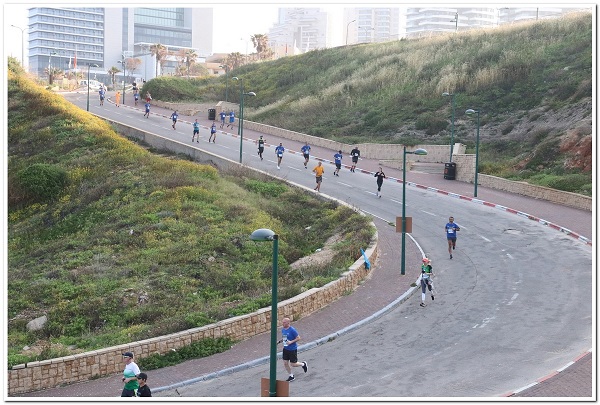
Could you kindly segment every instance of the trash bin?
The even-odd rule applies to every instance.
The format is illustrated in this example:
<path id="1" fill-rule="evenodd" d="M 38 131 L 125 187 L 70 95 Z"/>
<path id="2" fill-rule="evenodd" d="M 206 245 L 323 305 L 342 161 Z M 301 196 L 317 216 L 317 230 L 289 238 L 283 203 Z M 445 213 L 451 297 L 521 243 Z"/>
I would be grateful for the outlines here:
<path id="1" fill-rule="evenodd" d="M 449 163 L 445 163 L 444 174 L 444 179 L 453 180 L 455 180 L 456 174 L 456 163 L 452 162 L 447 162 Z"/>
<path id="2" fill-rule="evenodd" d="M 208 119 L 211 120 L 216 120 L 216 109 L 212 108 L 210 109 L 208 109 Z"/>

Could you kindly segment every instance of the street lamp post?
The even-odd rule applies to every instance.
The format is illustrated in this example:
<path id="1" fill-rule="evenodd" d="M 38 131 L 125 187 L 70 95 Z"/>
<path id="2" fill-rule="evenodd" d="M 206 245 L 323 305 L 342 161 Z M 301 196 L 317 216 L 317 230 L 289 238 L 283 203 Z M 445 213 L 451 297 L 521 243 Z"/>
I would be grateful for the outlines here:
<path id="1" fill-rule="evenodd" d="M 123 88 L 122 103 L 124 106 L 125 102 L 125 90 L 126 76 L 125 78 L 126 73 L 125 62 L 125 58 L 123 54 L 123 59 L 116 62 L 122 64 L 123 70 Z"/>
<path id="2" fill-rule="evenodd" d="M 277 349 L 277 309 L 278 277 L 278 235 L 271 230 L 262 228 L 254 231 L 250 236 L 250 239 L 254 241 L 273 241 L 272 284 L 271 317 L 271 331 L 270 354 L 270 372 L 269 397 L 276 397 L 276 371 Z"/>
<path id="3" fill-rule="evenodd" d="M 245 96 L 256 96 L 256 93 L 252 92 L 244 92 L 243 79 L 235 77 L 231 78 L 240 81 L 241 92 L 240 95 L 240 113 L 238 129 L 238 133 L 240 137 L 240 150 L 239 161 L 242 165 L 242 159 L 243 137 L 244 111 L 244 100 Z"/>
<path id="4" fill-rule="evenodd" d="M 349 26 L 351 23 L 356 22 L 356 19 L 351 21 L 347 24 L 346 44 L 347 46 L 348 44 L 348 34 Z"/>
<path id="5" fill-rule="evenodd" d="M 478 152 L 479 148 L 479 140 L 480 118 L 480 111 L 478 110 L 469 109 L 464 112 L 468 115 L 470 115 L 476 113 L 477 115 L 477 120 L 476 143 L 476 157 L 475 166 L 474 193 L 474 197 L 477 197 L 478 177 L 478 161 L 479 156 Z"/>
<path id="6" fill-rule="evenodd" d="M 451 97 L 452 114 L 451 117 L 451 131 L 450 152 L 450 158 L 449 162 L 452 162 L 453 154 L 453 141 L 454 137 L 455 121 L 455 94 L 453 93 L 444 92 L 442 95 Z"/>
<path id="7" fill-rule="evenodd" d="M 24 30 L 28 28 L 22 28 L 11 24 L 11 27 L 13 27 L 17 28 L 21 30 L 21 38 L 22 46 L 21 59 L 21 63 L 23 68 L 25 67 L 24 60 Z"/>
<path id="8" fill-rule="evenodd" d="M 427 155 L 427 150 L 420 148 L 415 150 L 411 152 L 406 152 L 406 145 L 403 148 L 403 172 L 402 191 L 403 195 L 402 202 L 402 234 L 401 257 L 401 275 L 405 275 L 405 243 L 406 225 L 405 205 L 406 196 L 405 198 L 406 182 L 406 154 Z"/>
<path id="9" fill-rule="evenodd" d="M 88 63 L 87 66 L 88 66 L 87 73 L 87 102 L 86 111 L 89 111 L 90 99 L 90 66 L 98 67 L 98 65 L 96 64 L 92 64 Z"/>
<path id="10" fill-rule="evenodd" d="M 451 19 L 450 22 L 455 22 L 455 32 L 459 31 L 458 30 L 458 22 L 459 16 L 458 12 L 455 13 L 455 17 L 452 21 Z"/>
<path id="11" fill-rule="evenodd" d="M 228 99 L 228 74 L 229 66 L 227 65 L 219 65 L 219 67 L 224 68 L 226 73 L 226 87 L 225 100 L 227 103 Z"/>

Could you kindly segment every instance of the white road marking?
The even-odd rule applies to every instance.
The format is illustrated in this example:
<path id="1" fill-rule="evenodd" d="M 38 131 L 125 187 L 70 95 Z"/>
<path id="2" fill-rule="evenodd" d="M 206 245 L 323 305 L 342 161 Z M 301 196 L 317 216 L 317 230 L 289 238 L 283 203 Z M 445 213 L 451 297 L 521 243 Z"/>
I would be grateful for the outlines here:
<path id="1" fill-rule="evenodd" d="M 294 167 L 288 166 L 288 168 L 294 170 L 299 171 L 303 171 L 299 169 Z"/>
<path id="2" fill-rule="evenodd" d="M 511 259 L 514 259 L 513 256 L 508 253 L 506 253 L 506 256 Z"/>
<path id="3" fill-rule="evenodd" d="M 488 242 L 491 242 L 491 240 L 490 240 L 485 237 L 481 235 L 479 235 L 482 239 Z"/>
<path id="4" fill-rule="evenodd" d="M 349 184 L 338 181 L 338 183 L 344 186 L 351 188 L 355 187 L 354 186 Z"/>
<path id="5" fill-rule="evenodd" d="M 437 216 L 436 214 L 426 211 L 422 210 L 420 211 L 422 212 L 432 216 Z"/>
<path id="6" fill-rule="evenodd" d="M 390 198 L 390 200 L 399 204 L 402 204 L 402 202 L 392 198 Z M 409 204 L 405 205 L 408 206 L 408 205 Z"/>
<path id="7" fill-rule="evenodd" d="M 508 305 L 511 305 L 515 300 L 518 296 L 520 294 L 516 293 L 512 296 L 512 297 L 510 301 L 506 304 Z"/>
<path id="8" fill-rule="evenodd" d="M 392 221 L 389 221 L 389 220 L 376 215 L 368 211 L 364 210 L 361 210 L 364 212 L 372 216 L 382 220 L 386 222 L 386 223 L 390 223 Z"/>

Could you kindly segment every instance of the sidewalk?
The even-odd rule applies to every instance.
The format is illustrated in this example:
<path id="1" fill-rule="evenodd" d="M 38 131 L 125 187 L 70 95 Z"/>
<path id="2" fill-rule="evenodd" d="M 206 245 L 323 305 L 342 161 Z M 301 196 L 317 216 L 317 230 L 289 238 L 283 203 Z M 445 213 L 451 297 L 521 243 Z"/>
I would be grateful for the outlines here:
<path id="1" fill-rule="evenodd" d="M 399 304 L 398 300 L 418 278 L 421 254 L 413 240 L 407 237 L 406 264 L 406 275 L 401 276 L 399 271 L 400 253 L 397 248 L 401 240 L 401 234 L 395 232 L 394 227 L 378 219 L 374 219 L 379 238 L 378 257 L 367 280 L 352 293 L 343 297 L 311 316 L 295 321 L 294 325 L 303 331 L 303 342 L 311 342 L 341 330 L 371 316 L 392 303 Z M 192 360 L 175 366 L 152 371 L 152 386 L 155 392 L 161 387 L 169 386 L 252 361 L 269 355 L 269 333 L 252 337 L 233 346 L 231 350 L 205 358 Z M 562 226 L 568 225 L 570 230 L 591 239 L 592 235 L 592 213 L 522 196 L 479 187 L 478 199 L 512 208 Z M 512 396 L 559 397 L 582 396 L 591 396 L 592 386 L 592 367 L 591 354 L 587 354 L 569 368 L 544 378 L 543 382 L 505 395 Z M 122 387 L 121 374 L 18 396 L 25 397 L 113 397 L 120 395 Z M 467 197 L 473 196 L 473 184 L 444 180 L 443 176 L 412 172 L 407 172 L 407 182 L 439 190 L 443 190 Z M 281 141 L 288 150 L 300 152 L 301 143 L 264 135 L 269 145 L 276 145 Z M 331 160 L 335 151 L 313 147 L 311 153 L 314 159 Z M 378 167 L 378 161 L 371 159 L 361 159 L 357 168 L 367 172 L 375 172 Z M 199 117 L 180 116 L 180 124 L 191 123 L 197 118 L 203 126 L 209 127 L 213 122 Z M 163 115 L 167 120 L 172 111 L 152 106 L 152 115 Z M 401 179 L 401 171 L 385 168 L 386 176 Z M 257 139 L 259 134 L 254 131 L 244 130 L 244 138 Z M 536 383 L 535 379 L 542 376 L 532 376 L 532 383 Z M 237 127 L 233 132 L 237 137 Z"/>

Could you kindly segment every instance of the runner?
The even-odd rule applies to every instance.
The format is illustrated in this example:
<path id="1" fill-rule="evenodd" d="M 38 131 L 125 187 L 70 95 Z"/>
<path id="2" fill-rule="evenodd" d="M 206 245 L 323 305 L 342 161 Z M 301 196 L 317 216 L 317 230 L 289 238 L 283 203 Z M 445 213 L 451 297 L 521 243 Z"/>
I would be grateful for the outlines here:
<path id="1" fill-rule="evenodd" d="M 432 282 L 431 278 L 433 277 L 431 262 L 429 258 L 423 258 L 423 263 L 421 267 L 421 281 L 422 297 L 422 301 L 420 305 L 422 307 L 426 306 L 425 302 L 426 292 L 427 288 L 430 291 L 432 300 L 435 300 L 434 295 L 432 289 Z"/>
<path id="2" fill-rule="evenodd" d="M 320 192 L 320 188 L 322 181 L 322 177 L 324 173 L 324 167 L 322 166 L 322 162 L 319 161 L 317 166 L 311 170 L 315 173 L 316 177 L 316 188 L 315 186 L 314 190 Z"/>
<path id="3" fill-rule="evenodd" d="M 377 197 L 381 198 L 381 194 L 380 194 L 383 181 L 386 177 L 381 167 L 379 167 L 379 170 L 375 173 L 374 177 L 378 178 L 377 179 L 377 187 L 378 185 L 377 193 Z"/>
<path id="4" fill-rule="evenodd" d="M 258 145 L 258 154 L 262 162 L 263 159 L 263 157 L 262 155 L 264 151 L 264 149 L 265 139 L 264 141 L 262 134 L 257 141 Z"/>
<path id="5" fill-rule="evenodd" d="M 282 359 L 284 363 L 284 366 L 289 375 L 288 379 L 286 381 L 290 382 L 296 380 L 291 370 L 291 367 L 302 367 L 305 374 L 308 369 L 306 361 L 302 362 L 298 362 L 297 353 L 297 342 L 301 339 L 295 328 L 290 325 L 290 319 L 286 317 L 282 321 L 282 339 L 277 343 L 283 343 Z"/>
<path id="6" fill-rule="evenodd" d="M 301 149 L 303 156 L 305 159 L 304 166 L 306 170 L 307 168 L 307 164 L 309 160 L 311 147 L 307 144 L 309 143 L 305 143 L 305 144 Z"/>
<path id="7" fill-rule="evenodd" d="M 210 143 L 212 137 L 213 143 L 216 143 L 216 131 L 217 133 L 216 124 L 214 120 L 210 129 L 210 134 L 208 142 Z"/>
<path id="8" fill-rule="evenodd" d="M 223 111 L 221 111 L 219 115 L 220 117 L 220 128 L 222 129 L 225 123 L 225 119 L 227 114 Z"/>
<path id="9" fill-rule="evenodd" d="M 445 225 L 445 229 L 447 238 L 448 246 L 448 250 L 451 260 L 453 257 L 452 252 L 455 248 L 457 236 L 456 232 L 460 230 L 460 227 L 454 223 L 454 218 L 449 216 L 449 222 Z"/>
<path id="10" fill-rule="evenodd" d="M 355 172 L 356 165 L 360 156 L 360 152 L 357 145 L 351 152 L 352 161 L 352 165 L 350 170 L 351 172 Z"/>
<path id="11" fill-rule="evenodd" d="M 197 119 L 195 119 L 195 121 L 193 124 L 193 132 L 192 141 L 193 143 L 195 136 L 197 141 L 199 144 L 199 132 L 200 126 Z"/>
<path id="12" fill-rule="evenodd" d="M 228 122 L 227 128 L 231 127 L 233 130 L 233 128 L 235 121 L 235 114 L 233 110 L 229 113 L 229 124 Z"/>
<path id="13" fill-rule="evenodd" d="M 172 113 L 171 118 L 173 122 L 172 126 L 174 130 L 175 129 L 178 117 L 178 114 L 176 110 Z"/>
<path id="14" fill-rule="evenodd" d="M 277 148 L 276 146 L 275 152 L 278 160 L 277 163 L 277 169 L 280 169 L 281 159 L 282 161 L 283 153 L 285 152 L 285 148 L 281 145 L 283 144 L 281 142 Z"/>
<path id="15" fill-rule="evenodd" d="M 139 105 L 138 104 L 139 97 L 139 93 L 137 89 L 134 94 L 134 98 L 135 106 Z"/>
<path id="16" fill-rule="evenodd" d="M 339 177 L 339 172 L 341 168 L 342 155 L 342 151 L 340 149 L 334 156 L 334 160 L 336 168 L 334 172 L 334 175 Z"/>
<path id="17" fill-rule="evenodd" d="M 147 118 L 149 118 L 150 111 L 150 107 L 151 105 L 149 101 L 147 101 L 145 105 L 145 112 L 144 116 Z"/>
<path id="18" fill-rule="evenodd" d="M 99 91 L 100 105 L 101 106 L 103 106 L 105 97 L 105 92 L 104 87 L 100 87 Z"/>

